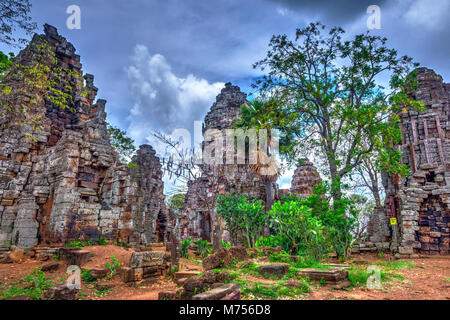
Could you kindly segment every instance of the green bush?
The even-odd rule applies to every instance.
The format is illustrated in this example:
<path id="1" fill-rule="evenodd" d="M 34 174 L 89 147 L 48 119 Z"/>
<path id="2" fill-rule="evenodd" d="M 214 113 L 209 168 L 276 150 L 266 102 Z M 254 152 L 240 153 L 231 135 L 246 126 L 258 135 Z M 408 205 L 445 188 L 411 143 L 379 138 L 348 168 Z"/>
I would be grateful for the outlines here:
<path id="1" fill-rule="evenodd" d="M 274 247 L 281 246 L 282 242 L 282 241 L 281 237 L 272 235 L 271 235 L 267 237 L 260 237 L 258 241 L 256 241 L 255 246 L 256 247 Z"/>
<path id="2" fill-rule="evenodd" d="M 84 241 L 76 241 L 70 242 L 65 244 L 65 247 L 78 247 L 82 248 L 83 247 L 92 245 L 92 244 L 91 240 L 90 240 L 86 242 Z"/>
<path id="3" fill-rule="evenodd" d="M 228 241 L 226 241 L 222 239 L 221 242 L 221 248 L 224 248 L 228 250 L 231 248 L 231 243 Z"/>
<path id="4" fill-rule="evenodd" d="M 86 282 L 88 283 L 92 283 L 96 281 L 95 280 L 92 275 L 90 269 L 84 269 L 81 274 L 81 278 Z"/>
<path id="5" fill-rule="evenodd" d="M 248 199 L 246 196 L 231 194 L 224 196 L 218 196 L 216 202 L 218 215 L 224 219 L 226 223 L 226 226 L 234 243 L 237 243 L 239 235 L 241 235 L 241 239 L 244 243 L 246 247 L 253 248 L 257 240 L 261 235 L 264 228 L 267 224 L 267 219 L 264 213 L 264 207 L 262 204 L 262 200 Z"/>
<path id="6" fill-rule="evenodd" d="M 186 258 L 187 259 L 189 258 L 188 249 L 193 240 L 191 239 L 193 238 L 187 238 L 189 239 L 182 240 L 181 243 L 180 253 L 182 258 Z"/>
<path id="7" fill-rule="evenodd" d="M 199 239 L 199 240 L 196 241 L 197 246 L 196 255 L 201 258 L 203 258 L 207 257 L 212 250 L 213 249 L 209 247 L 208 241 Z"/>
<path id="8" fill-rule="evenodd" d="M 101 237 L 98 241 L 98 245 L 107 245 L 107 239 L 103 237 Z"/>
<path id="9" fill-rule="evenodd" d="M 111 255 L 111 262 L 107 262 L 105 265 L 108 269 L 110 271 L 109 278 L 112 278 L 117 272 L 121 265 L 117 258 L 113 255 L 112 257 Z"/>
<path id="10" fill-rule="evenodd" d="M 33 270 L 31 274 L 23 278 L 16 284 L 12 284 L 13 286 L 9 289 L 5 290 L 0 293 L 0 300 L 4 299 L 8 297 L 12 297 L 24 295 L 29 297 L 35 300 L 41 300 L 43 297 L 43 295 L 48 289 L 57 284 L 50 280 L 46 278 L 40 267 Z"/>
<path id="11" fill-rule="evenodd" d="M 287 247 L 285 248 L 289 253 L 294 255 L 302 253 L 310 257 L 316 261 L 320 261 L 326 252 L 325 238 L 323 234 L 323 227 L 320 220 L 312 214 L 311 210 L 300 202 L 296 201 L 286 201 L 283 204 L 279 201 L 274 204 L 269 212 L 270 218 L 270 225 L 279 237 L 283 238 Z"/>

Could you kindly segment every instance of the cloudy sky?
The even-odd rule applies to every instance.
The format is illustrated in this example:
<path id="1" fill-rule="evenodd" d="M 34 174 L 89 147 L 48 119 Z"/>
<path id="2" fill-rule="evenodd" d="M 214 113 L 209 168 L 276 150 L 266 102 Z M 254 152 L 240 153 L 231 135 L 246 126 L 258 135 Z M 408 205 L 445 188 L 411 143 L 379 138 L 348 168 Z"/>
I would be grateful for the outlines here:
<path id="1" fill-rule="evenodd" d="M 32 16 L 39 25 L 40 33 L 44 22 L 56 26 L 61 34 L 74 44 L 81 57 L 84 72 L 95 74 L 95 83 L 99 90 L 98 97 L 107 100 L 108 121 L 127 131 L 140 144 L 149 142 L 150 129 L 171 133 L 174 128 L 192 129 L 193 120 L 202 120 L 224 83 L 229 81 L 240 86 L 244 92 L 251 93 L 250 84 L 261 73 L 251 68 L 253 63 L 264 57 L 272 34 L 293 34 L 297 28 L 318 20 L 329 26 L 340 25 L 351 35 L 367 31 L 366 19 L 370 16 L 366 11 L 369 5 L 378 5 L 381 9 L 381 29 L 371 31 L 389 38 L 389 45 L 398 49 L 400 54 L 408 54 L 423 65 L 434 69 L 443 76 L 446 82 L 450 82 L 450 43 L 448 33 L 450 26 L 450 0 L 391 0 L 387 1 L 367 0 L 332 0 L 326 1 L 306 0 L 129 0 L 33 0 Z M 69 15 L 65 12 L 69 5 L 78 5 L 81 10 L 81 30 L 69 30 L 65 24 Z M 281 187 L 287 187 L 290 182 L 290 172 L 280 179 Z M 0 50 L 9 51 L 4 46 Z"/>

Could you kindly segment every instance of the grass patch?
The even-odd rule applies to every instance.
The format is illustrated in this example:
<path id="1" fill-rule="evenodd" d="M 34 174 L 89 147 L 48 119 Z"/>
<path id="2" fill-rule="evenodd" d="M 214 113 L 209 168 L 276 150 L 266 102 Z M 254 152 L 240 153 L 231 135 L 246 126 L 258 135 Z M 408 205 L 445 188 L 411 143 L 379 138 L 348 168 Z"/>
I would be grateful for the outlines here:
<path id="1" fill-rule="evenodd" d="M 0 300 L 4 299 L 8 297 L 23 296 L 21 295 L 27 296 L 34 300 L 42 300 L 44 292 L 54 286 L 59 284 L 49 279 L 46 278 L 40 267 L 33 270 L 31 274 L 23 278 L 17 283 L 11 283 L 11 288 L 7 289 L 0 293 Z"/>
<path id="2" fill-rule="evenodd" d="M 385 266 L 387 269 L 394 270 L 405 269 L 405 268 L 409 269 L 417 266 L 416 265 L 416 264 L 410 261 L 404 260 L 399 260 L 397 261 L 377 262 L 377 265 Z"/>
<path id="3" fill-rule="evenodd" d="M 249 285 L 245 282 L 241 291 L 243 295 L 247 298 L 276 299 L 286 297 L 294 297 L 303 295 L 311 290 L 307 282 L 303 283 L 301 287 L 286 287 L 284 281 L 277 284 L 265 284 L 257 282 L 252 285 Z"/>

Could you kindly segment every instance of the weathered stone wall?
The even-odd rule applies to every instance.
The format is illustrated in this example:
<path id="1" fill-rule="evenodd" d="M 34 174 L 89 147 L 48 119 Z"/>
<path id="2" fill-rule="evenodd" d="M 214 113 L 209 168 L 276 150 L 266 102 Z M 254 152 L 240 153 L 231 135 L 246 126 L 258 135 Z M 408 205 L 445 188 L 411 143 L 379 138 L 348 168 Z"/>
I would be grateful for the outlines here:
<path id="1" fill-rule="evenodd" d="M 401 179 L 383 174 L 383 182 L 386 192 L 385 209 L 375 211 L 369 230 L 369 243 L 363 246 L 376 247 L 387 247 L 386 243 L 390 245 L 391 250 L 406 255 L 421 253 L 432 254 L 449 254 L 450 215 L 450 84 L 443 83 L 442 77 L 438 75 L 432 70 L 425 68 L 417 69 L 419 88 L 411 95 L 417 100 L 422 101 L 427 109 L 424 113 L 409 109 L 401 114 L 402 143 L 398 147 L 403 153 L 402 162 L 410 167 L 411 173 L 409 177 Z M 390 227 L 388 223 L 390 217 L 396 217 L 398 221 L 398 227 Z"/>
<path id="2" fill-rule="evenodd" d="M 41 130 L 33 134 L 37 142 L 25 136 L 29 127 L 2 122 L 0 134 L 0 249 L 7 250 L 11 246 L 27 248 L 37 245 L 53 245 L 75 240 L 97 240 L 101 237 L 133 243 L 145 243 L 165 240 L 167 213 L 164 202 L 161 165 L 151 146 L 142 145 L 133 160 L 137 167 L 131 167 L 121 164 L 116 153 L 110 143 L 106 125 L 105 100 L 95 100 L 97 89 L 93 84 L 93 76 L 86 74 L 83 87 L 69 79 L 72 86 L 73 110 L 59 108 L 42 95 L 32 103 L 29 97 L 17 98 L 16 105 L 26 105 L 32 115 L 42 117 Z M 44 35 L 35 35 L 30 45 L 18 55 L 15 61 L 28 66 L 36 54 L 33 44 L 47 42 L 55 54 L 57 64 L 51 68 L 62 68 L 81 73 L 80 57 L 75 52 L 74 46 L 57 33 L 56 28 L 46 25 Z M 11 83 L 12 90 L 17 90 L 21 83 Z"/>
<path id="3" fill-rule="evenodd" d="M 215 211 L 213 205 L 214 196 L 234 193 L 266 201 L 266 181 L 253 170 L 247 159 L 245 164 L 228 164 L 208 166 L 202 164 L 202 174 L 200 178 L 189 183 L 184 205 L 179 218 L 179 234 L 182 240 L 189 237 L 211 240 L 213 229 L 219 218 L 215 216 Z M 223 145 L 226 149 L 225 129 L 233 129 L 233 123 L 238 117 L 241 106 L 246 102 L 246 94 L 240 91 L 238 86 L 227 83 L 218 96 L 204 120 L 203 133 L 210 129 L 220 130 L 223 134 Z M 276 181 L 269 181 L 267 185 L 274 196 L 277 195 L 278 187 Z"/>

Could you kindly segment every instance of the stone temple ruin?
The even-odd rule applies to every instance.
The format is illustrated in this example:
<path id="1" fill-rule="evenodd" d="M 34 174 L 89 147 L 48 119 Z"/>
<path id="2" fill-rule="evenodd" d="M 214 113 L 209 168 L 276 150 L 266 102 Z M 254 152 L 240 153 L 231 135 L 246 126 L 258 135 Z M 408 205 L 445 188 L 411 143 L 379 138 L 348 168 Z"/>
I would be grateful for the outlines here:
<path id="1" fill-rule="evenodd" d="M 298 195 L 303 199 L 308 197 L 313 194 L 313 187 L 318 184 L 322 181 L 319 173 L 314 165 L 307 159 L 302 159 L 294 172 L 291 183 L 290 194 Z"/>
<path id="2" fill-rule="evenodd" d="M 385 207 L 377 209 L 369 225 L 369 242 L 360 245 L 356 250 L 374 250 L 389 249 L 402 255 L 431 254 L 448 254 L 450 238 L 450 90 L 450 84 L 443 83 L 443 79 L 432 70 L 425 68 L 418 68 L 417 72 L 419 87 L 411 96 L 416 99 L 423 102 L 427 110 L 423 112 L 408 110 L 401 115 L 402 142 L 398 147 L 403 153 L 402 162 L 408 166 L 411 172 L 409 177 L 401 179 L 384 174 L 383 182 L 386 192 Z M 397 218 L 397 225 L 390 226 L 390 218 Z"/>
<path id="3" fill-rule="evenodd" d="M 164 201 L 161 165 L 152 147 L 148 145 L 142 145 L 132 160 L 137 166 L 129 167 L 120 163 L 119 157 L 110 143 L 106 125 L 105 100 L 95 100 L 97 89 L 93 84 L 93 75 L 84 74 L 85 84 L 81 87 L 69 79 L 74 90 L 72 94 L 74 111 L 58 108 L 45 97 L 32 104 L 29 97 L 20 97 L 13 103 L 30 107 L 30 113 L 42 117 L 42 130 L 34 134 L 35 142 L 25 136 L 24 126 L 17 126 L 3 122 L 0 133 L 0 252 L 16 248 L 30 248 L 34 246 L 59 246 L 69 241 L 82 240 L 97 240 L 101 237 L 136 245 L 166 240 L 169 229 L 169 217 Z M 17 63 L 29 65 L 36 53 L 34 44 L 47 42 L 55 56 L 58 67 L 81 73 L 80 56 L 76 54 L 73 45 L 57 33 L 56 28 L 45 24 L 45 35 L 35 35 L 32 41 L 16 58 Z M 15 83 L 12 90 L 16 90 L 21 84 Z"/>
<path id="4" fill-rule="evenodd" d="M 216 194 L 240 194 L 252 198 L 266 200 L 266 192 L 271 192 L 274 197 L 277 197 L 278 191 L 278 186 L 275 180 L 266 181 L 264 178 L 254 171 L 247 161 L 246 164 L 222 165 L 209 166 L 207 165 L 202 165 L 202 173 L 201 177 L 189 183 L 184 205 L 180 212 L 179 225 L 179 234 L 182 239 L 190 237 L 197 239 L 211 240 L 212 232 L 214 225 L 218 220 L 214 214 L 214 208 L 210 207 Z M 205 118 L 203 128 L 203 134 L 209 129 L 216 129 L 222 131 L 226 129 L 232 129 L 234 120 L 238 118 L 241 106 L 246 102 L 246 94 L 240 91 L 239 86 L 234 86 L 230 83 L 227 83 L 218 96 Z M 224 137 L 223 145 L 226 145 Z"/>

